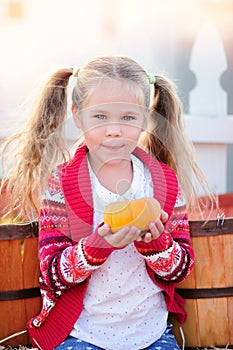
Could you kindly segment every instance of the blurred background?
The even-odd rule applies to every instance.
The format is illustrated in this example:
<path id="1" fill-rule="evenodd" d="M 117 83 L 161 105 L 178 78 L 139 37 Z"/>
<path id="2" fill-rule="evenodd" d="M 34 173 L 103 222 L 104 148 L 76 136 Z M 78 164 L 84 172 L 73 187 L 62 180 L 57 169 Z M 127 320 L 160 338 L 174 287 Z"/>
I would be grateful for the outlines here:
<path id="1" fill-rule="evenodd" d="M 52 0 L 0 0 L 0 140 L 4 139 L 12 133 L 20 129 L 27 118 L 34 97 L 49 74 L 61 66 L 80 66 L 94 56 L 108 54 L 127 55 L 138 61 L 150 73 L 164 73 L 174 80 L 178 86 L 180 95 L 184 105 L 186 130 L 196 149 L 199 164 L 218 193 L 233 192 L 233 15 L 233 0 Z M 70 117 L 66 125 L 67 138 L 72 141 L 77 136 Z"/>

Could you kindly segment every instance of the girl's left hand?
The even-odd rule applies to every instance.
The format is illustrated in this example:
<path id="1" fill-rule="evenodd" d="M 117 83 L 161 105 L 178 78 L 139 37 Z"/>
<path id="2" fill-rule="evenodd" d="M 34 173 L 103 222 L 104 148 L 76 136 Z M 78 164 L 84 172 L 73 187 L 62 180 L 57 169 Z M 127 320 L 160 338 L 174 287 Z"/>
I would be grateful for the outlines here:
<path id="1" fill-rule="evenodd" d="M 148 243 L 156 239 L 161 235 L 164 230 L 164 222 L 165 224 L 168 218 L 168 214 L 164 211 L 162 209 L 160 218 L 156 219 L 154 222 L 150 223 L 149 228 L 150 231 L 147 232 L 142 236 L 137 239 L 137 241 L 142 241 L 146 243 Z"/>

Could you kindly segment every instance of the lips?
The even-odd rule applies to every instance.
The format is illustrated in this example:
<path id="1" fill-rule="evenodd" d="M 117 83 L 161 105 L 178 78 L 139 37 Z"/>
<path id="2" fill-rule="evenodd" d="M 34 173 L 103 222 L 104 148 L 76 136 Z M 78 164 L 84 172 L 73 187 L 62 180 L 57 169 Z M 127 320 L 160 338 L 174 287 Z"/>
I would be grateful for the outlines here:
<path id="1" fill-rule="evenodd" d="M 123 145 L 113 145 L 107 144 L 109 145 L 103 145 L 101 146 L 108 150 L 112 151 L 116 151 L 121 149 L 125 146 Z"/>

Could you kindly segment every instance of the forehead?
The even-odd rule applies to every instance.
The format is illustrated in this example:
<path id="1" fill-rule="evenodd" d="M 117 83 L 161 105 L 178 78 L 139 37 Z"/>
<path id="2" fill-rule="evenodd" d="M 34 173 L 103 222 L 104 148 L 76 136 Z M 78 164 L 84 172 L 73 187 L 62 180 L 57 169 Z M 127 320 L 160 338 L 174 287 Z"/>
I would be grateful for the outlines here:
<path id="1" fill-rule="evenodd" d="M 85 102 L 83 107 L 88 109 L 94 107 L 98 106 L 102 106 L 118 105 L 128 105 L 132 107 L 134 106 L 138 108 L 140 106 L 141 108 L 143 103 L 144 97 L 143 99 L 143 94 L 140 88 L 138 88 L 132 84 L 127 84 L 123 81 L 117 80 L 102 80 L 94 85 L 88 97 Z"/>
<path id="2" fill-rule="evenodd" d="M 84 116 L 87 114 L 102 114 L 106 115 L 114 113 L 116 113 L 116 115 L 131 115 L 144 116 L 144 113 L 145 109 L 139 105 L 138 104 L 123 102 L 111 102 L 107 103 L 101 103 L 93 105 L 89 105 L 82 107 L 79 114 Z"/>

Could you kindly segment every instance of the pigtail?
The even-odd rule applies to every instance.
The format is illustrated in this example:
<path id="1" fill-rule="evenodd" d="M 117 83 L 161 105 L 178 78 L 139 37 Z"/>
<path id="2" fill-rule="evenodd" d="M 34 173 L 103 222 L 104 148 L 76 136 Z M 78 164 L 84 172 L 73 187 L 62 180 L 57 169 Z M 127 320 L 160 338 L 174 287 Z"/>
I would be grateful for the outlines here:
<path id="1" fill-rule="evenodd" d="M 24 130 L 8 139 L 3 146 L 3 156 L 8 159 L 7 164 L 8 174 L 4 174 L 5 181 L 3 181 L 3 185 L 6 189 L 8 196 L 8 200 L 9 206 L 7 211 L 9 216 L 13 216 L 17 215 L 24 218 L 38 217 L 39 211 L 41 194 L 45 188 L 49 175 L 56 164 L 61 160 L 66 160 L 66 152 L 65 141 L 63 133 L 63 125 L 66 118 L 67 110 L 67 99 L 66 90 L 69 79 L 72 73 L 72 69 L 61 69 L 52 75 L 46 84 L 34 106 L 31 116 Z"/>
<path id="2" fill-rule="evenodd" d="M 200 207 L 198 200 L 199 195 L 201 189 L 208 198 L 210 203 L 216 203 L 215 196 L 211 194 L 212 191 L 209 187 L 207 179 L 197 164 L 194 147 L 185 135 L 183 115 L 182 103 L 177 93 L 177 89 L 175 84 L 164 76 L 157 76 L 154 85 L 154 94 L 152 98 L 151 106 L 149 111 L 151 124 L 148 131 L 142 140 L 142 144 L 149 152 L 154 157 L 170 166 L 177 174 L 180 183 L 185 193 L 188 206 L 190 213 L 195 208 Z M 209 203 L 202 203 L 202 207 L 209 207 Z"/>
<path id="3" fill-rule="evenodd" d="M 182 110 L 182 105 L 173 83 L 164 77 L 158 75 L 154 84 L 154 94 L 152 97 L 152 102 L 149 110 L 151 125 L 145 141 L 147 147 L 152 155 L 156 157 L 158 160 L 167 164 L 177 172 L 178 170 L 178 162 L 180 158 L 174 150 L 174 146 L 176 146 L 178 140 L 183 134 L 183 127 L 181 122 Z"/>

